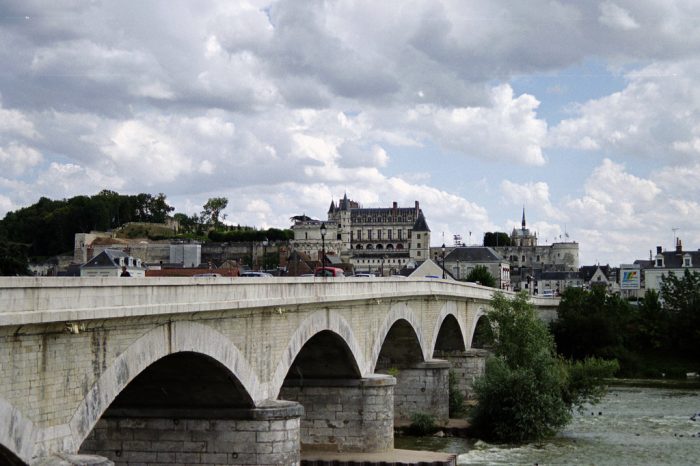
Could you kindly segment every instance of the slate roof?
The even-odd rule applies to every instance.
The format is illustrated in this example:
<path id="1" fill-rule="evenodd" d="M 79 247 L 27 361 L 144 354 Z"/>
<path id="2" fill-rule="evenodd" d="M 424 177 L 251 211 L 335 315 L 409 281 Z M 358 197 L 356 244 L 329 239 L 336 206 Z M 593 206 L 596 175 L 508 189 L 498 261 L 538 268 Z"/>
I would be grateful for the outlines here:
<path id="1" fill-rule="evenodd" d="M 578 269 L 581 274 L 581 276 L 586 282 L 590 282 L 591 279 L 596 272 L 599 267 L 605 276 L 608 280 L 611 276 L 612 268 L 608 265 L 601 266 L 597 265 L 592 266 L 583 266 Z"/>
<path id="2" fill-rule="evenodd" d="M 428 226 L 422 211 L 420 211 L 412 229 L 415 232 L 430 232 L 430 230 Z"/>
<path id="3" fill-rule="evenodd" d="M 445 261 L 454 262 L 458 260 L 462 262 L 501 262 L 502 260 L 491 247 L 477 247 L 473 246 L 471 247 L 459 247 L 454 249 L 445 257 Z"/>
<path id="4" fill-rule="evenodd" d="M 680 254 L 675 251 L 663 251 L 662 255 L 664 259 L 664 268 L 669 269 L 678 269 L 683 268 L 683 259 L 686 254 L 691 257 L 692 268 L 700 268 L 700 251 L 682 251 Z M 652 264 L 652 268 L 654 267 Z"/>
<path id="5" fill-rule="evenodd" d="M 124 258 L 128 257 L 128 254 L 124 252 L 119 250 L 105 249 L 100 253 L 85 264 L 84 263 L 83 267 L 119 267 L 119 258 Z"/>
<path id="6" fill-rule="evenodd" d="M 582 279 L 582 275 L 578 272 L 570 271 L 544 271 L 536 275 L 537 280 L 559 280 L 557 281 L 566 280 L 573 280 Z"/>

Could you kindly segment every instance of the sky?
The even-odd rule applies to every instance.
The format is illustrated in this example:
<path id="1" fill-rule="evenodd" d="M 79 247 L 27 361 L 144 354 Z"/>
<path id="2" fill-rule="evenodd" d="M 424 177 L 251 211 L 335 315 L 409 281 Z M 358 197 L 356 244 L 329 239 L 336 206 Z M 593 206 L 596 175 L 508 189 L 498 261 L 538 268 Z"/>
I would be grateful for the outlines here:
<path id="1" fill-rule="evenodd" d="M 544 245 L 567 239 L 580 243 L 580 265 L 625 263 L 648 258 L 657 245 L 671 250 L 677 236 L 687 251 L 700 248 L 700 4 L 697 0 L 513 1 L 509 0 L 199 1 L 1 0 L 0 17 L 0 215 L 35 203 L 41 196 L 58 199 L 110 189 L 123 194 L 164 193 L 176 212 L 194 214 L 212 197 L 228 197 L 227 223 L 288 229 L 291 216 L 302 214 L 325 220 L 329 204 L 345 195 L 366 207 L 410 206 L 419 201 L 430 227 L 433 245 L 450 244 L 458 233 L 468 245 L 480 245 L 485 231 L 513 231 L 525 208 L 527 225 Z"/>

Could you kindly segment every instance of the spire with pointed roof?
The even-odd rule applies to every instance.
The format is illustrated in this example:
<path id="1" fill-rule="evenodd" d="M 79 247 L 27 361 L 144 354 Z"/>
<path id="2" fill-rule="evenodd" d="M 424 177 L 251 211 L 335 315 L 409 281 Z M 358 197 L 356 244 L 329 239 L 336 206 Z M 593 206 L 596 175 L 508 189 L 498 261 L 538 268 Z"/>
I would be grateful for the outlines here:
<path id="1" fill-rule="evenodd" d="M 413 226 L 412 230 L 416 232 L 429 232 L 431 231 L 428 226 L 422 211 L 420 211 Z"/>
<path id="2" fill-rule="evenodd" d="M 522 223 L 522 229 L 525 230 L 526 228 L 525 210 L 524 206 L 523 206 Z"/>
<path id="3" fill-rule="evenodd" d="M 336 210 L 334 201 L 332 199 L 328 212 L 330 214 L 335 212 L 335 210 Z"/>

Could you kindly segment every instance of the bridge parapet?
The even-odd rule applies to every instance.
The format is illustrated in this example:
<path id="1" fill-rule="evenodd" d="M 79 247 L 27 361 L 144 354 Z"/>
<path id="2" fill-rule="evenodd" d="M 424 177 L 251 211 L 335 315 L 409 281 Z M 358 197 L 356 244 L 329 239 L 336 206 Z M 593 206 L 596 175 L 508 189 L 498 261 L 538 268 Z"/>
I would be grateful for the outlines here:
<path id="1" fill-rule="evenodd" d="M 0 326 L 24 325 L 42 323 L 186 313 L 205 311 L 229 310 L 331 303 L 365 300 L 378 300 L 425 297 L 447 297 L 488 303 L 492 299 L 493 289 L 469 283 L 429 279 L 281 278 L 155 278 L 13 278 L 0 279 Z"/>

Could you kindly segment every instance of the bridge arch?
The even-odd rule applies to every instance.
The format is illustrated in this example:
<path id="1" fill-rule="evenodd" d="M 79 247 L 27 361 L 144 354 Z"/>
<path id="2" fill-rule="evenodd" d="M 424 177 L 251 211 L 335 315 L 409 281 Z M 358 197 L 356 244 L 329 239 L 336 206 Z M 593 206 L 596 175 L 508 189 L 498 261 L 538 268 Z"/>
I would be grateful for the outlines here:
<path id="1" fill-rule="evenodd" d="M 156 327 L 135 341 L 123 352 L 113 362 L 102 374 L 90 390 L 76 410 L 69 423 L 73 444 L 73 452 L 77 450 L 98 421 L 116 398 L 134 378 L 153 364 L 167 356 L 184 352 L 201 354 L 209 357 L 230 371 L 240 384 L 243 389 L 256 405 L 265 398 L 265 393 L 257 377 L 238 348 L 225 336 L 212 328 L 202 324 L 186 321 L 177 321 Z"/>
<path id="2" fill-rule="evenodd" d="M 33 455 L 34 445 L 37 434 L 33 422 L 24 416 L 21 412 L 5 399 L 0 398 L 0 418 L 2 421 L 0 424 L 0 463 L 10 465 L 29 464 Z"/>
<path id="3" fill-rule="evenodd" d="M 420 350 L 423 360 L 429 359 L 426 352 L 423 335 L 421 331 L 421 326 L 419 321 L 412 309 L 404 302 L 393 304 L 390 309 L 382 324 L 379 328 L 373 339 L 371 357 L 371 364 L 370 371 L 374 372 L 378 364 L 381 351 L 385 341 L 391 330 L 397 322 L 404 321 L 413 331 L 417 339 Z"/>
<path id="4" fill-rule="evenodd" d="M 465 327 L 462 321 L 459 317 L 459 313 L 457 303 L 453 301 L 448 301 L 442 308 L 436 321 L 433 334 L 431 356 L 435 351 L 466 350 L 467 346 L 467 341 Z"/>
<path id="5" fill-rule="evenodd" d="M 473 347 L 475 333 L 478 325 L 480 325 L 480 321 L 483 323 L 489 320 L 488 319 L 487 311 L 482 305 L 478 309 L 471 322 L 471 326 L 468 335 L 468 349 Z"/>
<path id="6" fill-rule="evenodd" d="M 297 328 L 290 340 L 277 365 L 269 386 L 269 398 L 277 398 L 279 394 L 285 379 L 297 356 L 308 341 L 322 332 L 329 331 L 339 336 L 347 346 L 361 374 L 366 374 L 367 370 L 360 346 L 350 325 L 339 313 L 327 310 L 320 310 L 307 317 Z"/>

